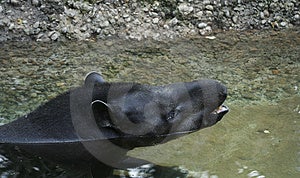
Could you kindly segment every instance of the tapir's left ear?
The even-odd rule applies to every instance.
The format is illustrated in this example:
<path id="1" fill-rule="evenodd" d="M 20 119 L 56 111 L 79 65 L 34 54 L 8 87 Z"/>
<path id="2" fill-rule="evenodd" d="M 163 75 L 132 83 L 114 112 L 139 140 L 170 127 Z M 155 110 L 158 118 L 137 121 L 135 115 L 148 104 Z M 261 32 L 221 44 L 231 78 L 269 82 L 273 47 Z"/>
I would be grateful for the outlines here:
<path id="1" fill-rule="evenodd" d="M 95 83 L 104 83 L 105 81 L 101 75 L 101 74 L 98 73 L 94 71 L 93 71 L 91 72 L 90 72 L 86 75 L 84 83 L 85 83 L 85 86 L 92 87 L 93 87 Z"/>
<path id="2" fill-rule="evenodd" d="M 109 104 L 101 100 L 96 100 L 91 103 L 92 111 L 93 109 L 94 118 L 98 126 L 103 127 L 113 127 L 113 124 L 111 123 L 110 114 L 109 114 L 111 109 L 110 108 Z"/>

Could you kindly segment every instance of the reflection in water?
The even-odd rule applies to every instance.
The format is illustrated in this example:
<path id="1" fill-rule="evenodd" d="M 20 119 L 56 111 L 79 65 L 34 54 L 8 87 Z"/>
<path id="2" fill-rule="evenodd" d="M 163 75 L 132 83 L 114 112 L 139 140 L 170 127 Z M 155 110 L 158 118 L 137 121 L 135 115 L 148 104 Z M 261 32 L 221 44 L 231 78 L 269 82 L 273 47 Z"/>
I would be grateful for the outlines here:
<path id="1" fill-rule="evenodd" d="M 172 177 L 183 178 L 187 176 L 188 171 L 181 169 L 178 167 L 166 167 L 155 165 L 145 165 L 138 168 L 131 169 L 125 170 L 116 170 L 112 173 L 113 175 L 112 177 L 129 177 L 133 178 L 150 177 Z M 100 169 L 96 167 L 93 170 L 93 176 L 96 177 L 111 177 L 111 173 L 104 176 L 103 171 L 103 169 Z"/>
<path id="2" fill-rule="evenodd" d="M 101 42 L 63 43 L 42 44 L 38 43 L 13 43 L 1 44 L 0 51 L 1 58 L 0 63 L 0 117 L 2 124 L 31 111 L 42 103 L 71 88 L 82 84 L 84 75 L 92 70 L 101 71 L 106 80 L 111 82 L 128 81 L 158 85 L 182 81 L 189 81 L 201 78 L 210 78 L 220 80 L 228 86 L 229 96 L 227 103 L 231 110 L 220 123 L 212 127 L 169 142 L 165 144 L 151 147 L 135 149 L 129 152 L 130 156 L 141 158 L 152 162 L 156 165 L 127 171 L 105 168 L 95 165 L 91 168 L 62 167 L 24 153 L 17 149 L 0 147 L 0 169 L 2 177 L 12 177 L 17 174 L 21 177 L 76 177 L 89 177 L 93 174 L 99 177 L 127 177 L 135 175 L 142 177 L 258 177 L 300 177 L 299 133 L 300 91 L 299 87 L 300 75 L 300 37 L 298 30 L 277 32 L 235 33 L 217 34 L 214 40 L 202 38 L 163 42 L 134 42 L 111 40 Z"/>
<path id="3" fill-rule="evenodd" d="M 1 177 L 12 177 L 16 176 L 21 177 L 100 177 L 107 177 L 111 178 L 116 177 L 130 177 L 134 178 L 143 177 L 175 177 L 182 178 L 187 176 L 188 170 L 183 169 L 175 166 L 171 167 L 154 165 L 145 165 L 137 168 L 125 170 L 121 170 L 115 169 L 111 167 L 96 163 L 88 166 L 82 165 L 78 166 L 72 165 L 61 165 L 61 167 L 52 163 L 24 152 L 13 146 L 2 146 L 0 149 L 0 165 Z"/>

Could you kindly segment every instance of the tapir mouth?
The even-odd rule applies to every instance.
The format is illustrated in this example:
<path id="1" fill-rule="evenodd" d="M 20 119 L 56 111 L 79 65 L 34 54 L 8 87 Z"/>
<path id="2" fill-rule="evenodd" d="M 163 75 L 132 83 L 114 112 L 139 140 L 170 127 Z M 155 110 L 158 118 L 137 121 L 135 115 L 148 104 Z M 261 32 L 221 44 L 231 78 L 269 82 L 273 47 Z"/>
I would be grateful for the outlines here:
<path id="1" fill-rule="evenodd" d="M 214 114 L 223 114 L 223 115 L 227 113 L 229 110 L 229 108 L 227 106 L 223 105 L 220 106 L 211 113 Z"/>
<path id="2" fill-rule="evenodd" d="M 215 118 L 217 119 L 217 122 L 221 120 L 226 113 L 229 112 L 229 108 L 228 107 L 224 105 L 221 105 L 210 114 L 216 117 Z"/>

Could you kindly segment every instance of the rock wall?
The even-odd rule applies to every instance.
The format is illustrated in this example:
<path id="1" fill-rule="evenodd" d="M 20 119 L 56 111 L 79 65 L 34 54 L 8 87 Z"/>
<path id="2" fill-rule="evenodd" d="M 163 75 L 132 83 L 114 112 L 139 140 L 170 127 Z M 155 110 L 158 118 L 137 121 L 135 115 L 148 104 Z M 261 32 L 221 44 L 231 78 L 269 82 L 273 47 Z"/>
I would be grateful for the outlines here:
<path id="1" fill-rule="evenodd" d="M 300 25 L 300 0 L 260 0 L 256 1 L 250 0 L 101 0 L 99 1 L 91 0 L 3 0 L 0 3 L 0 41 L 23 40 L 52 41 L 71 39 L 72 40 L 92 40 L 115 36 L 123 38 L 141 40 L 147 38 L 158 40 L 170 39 L 178 37 L 185 37 L 197 35 L 208 35 L 215 31 L 224 30 L 270 29 L 278 29 L 291 28 Z"/>

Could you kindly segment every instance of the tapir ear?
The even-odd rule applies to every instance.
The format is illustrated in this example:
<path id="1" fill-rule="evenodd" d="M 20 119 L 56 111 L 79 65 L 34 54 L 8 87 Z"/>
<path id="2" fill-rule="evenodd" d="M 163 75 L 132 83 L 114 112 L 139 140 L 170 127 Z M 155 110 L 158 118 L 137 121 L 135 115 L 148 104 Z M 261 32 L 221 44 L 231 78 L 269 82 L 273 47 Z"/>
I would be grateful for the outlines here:
<path id="1" fill-rule="evenodd" d="M 109 113 L 110 109 L 109 105 L 105 102 L 101 100 L 96 100 L 91 103 L 92 111 L 93 109 L 94 118 L 96 122 L 99 127 L 111 127 L 114 125 L 111 122 L 110 114 Z"/>
<path id="2" fill-rule="evenodd" d="M 93 87 L 95 83 L 104 83 L 105 81 L 101 75 L 101 74 L 98 73 L 94 71 L 93 71 L 91 72 L 90 72 L 86 75 L 84 83 L 85 83 L 85 86 L 88 86 Z"/>

